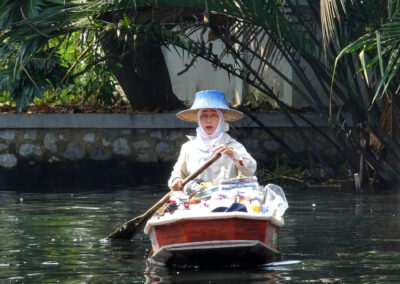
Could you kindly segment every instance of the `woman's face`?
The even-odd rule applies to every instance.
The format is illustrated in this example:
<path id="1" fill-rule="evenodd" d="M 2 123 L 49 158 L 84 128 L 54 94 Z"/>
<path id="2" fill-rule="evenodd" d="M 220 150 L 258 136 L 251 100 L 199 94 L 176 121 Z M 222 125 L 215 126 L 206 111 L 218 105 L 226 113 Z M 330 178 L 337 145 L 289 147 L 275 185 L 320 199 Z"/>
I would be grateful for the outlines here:
<path id="1" fill-rule="evenodd" d="M 201 114 L 200 117 L 200 123 L 205 133 L 209 135 L 213 134 L 218 126 L 219 122 L 219 114 L 213 109 L 204 109 Z"/>

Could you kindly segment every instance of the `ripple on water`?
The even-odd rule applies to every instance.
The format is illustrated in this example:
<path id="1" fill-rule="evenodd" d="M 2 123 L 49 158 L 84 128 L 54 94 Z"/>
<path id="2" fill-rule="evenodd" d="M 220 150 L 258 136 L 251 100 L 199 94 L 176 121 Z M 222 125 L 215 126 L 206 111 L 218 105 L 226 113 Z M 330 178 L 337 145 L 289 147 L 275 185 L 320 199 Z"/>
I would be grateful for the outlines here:
<path id="1" fill-rule="evenodd" d="M 34 277 L 42 275 L 42 273 L 31 273 L 27 274 L 27 277 Z"/>
<path id="2" fill-rule="evenodd" d="M 20 276 L 17 276 L 13 277 L 9 277 L 8 280 L 22 280 L 26 277 Z"/>
<path id="3" fill-rule="evenodd" d="M 296 283 L 399 283 L 400 255 L 398 248 L 400 244 L 400 193 L 381 192 L 371 195 L 356 196 L 350 193 L 324 190 L 303 191 L 299 189 L 285 190 L 290 207 L 285 217 L 285 226 L 280 230 L 279 245 L 285 261 L 266 264 L 249 270 L 215 271 L 168 269 L 164 268 L 147 276 L 146 259 L 151 249 L 149 238 L 140 229 L 131 241 L 108 241 L 104 238 L 118 226 L 147 210 L 165 194 L 167 188 L 131 188 L 117 190 L 111 189 L 70 193 L 60 192 L 0 192 L 0 232 L 2 256 L 0 266 L 0 282 L 65 283 L 65 279 L 72 279 L 77 283 L 115 283 L 143 283 L 146 277 L 160 277 L 166 281 L 182 283 L 281 283 L 285 281 Z M 22 194 L 24 204 L 20 207 L 20 198 Z"/>
<path id="4" fill-rule="evenodd" d="M 44 261 L 46 262 L 42 262 L 42 265 L 54 266 L 59 265 L 59 263 L 55 261 Z"/>

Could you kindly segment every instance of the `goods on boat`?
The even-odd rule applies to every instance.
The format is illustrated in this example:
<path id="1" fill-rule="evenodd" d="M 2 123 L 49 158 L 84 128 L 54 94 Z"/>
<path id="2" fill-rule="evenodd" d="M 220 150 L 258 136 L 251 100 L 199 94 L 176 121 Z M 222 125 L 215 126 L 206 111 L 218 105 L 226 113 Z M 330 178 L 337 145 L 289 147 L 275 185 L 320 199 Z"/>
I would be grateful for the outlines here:
<path id="1" fill-rule="evenodd" d="M 204 185 L 202 189 L 189 195 L 184 192 L 172 192 L 170 196 L 170 202 L 164 205 L 146 224 L 145 233 L 150 235 L 153 251 L 150 260 L 161 264 L 185 266 L 221 266 L 262 264 L 267 262 L 279 260 L 278 233 L 280 227 L 284 225 L 283 215 L 288 206 L 283 190 L 279 186 L 271 184 L 264 187 L 259 186 L 255 177 L 225 180 L 217 186 Z"/>

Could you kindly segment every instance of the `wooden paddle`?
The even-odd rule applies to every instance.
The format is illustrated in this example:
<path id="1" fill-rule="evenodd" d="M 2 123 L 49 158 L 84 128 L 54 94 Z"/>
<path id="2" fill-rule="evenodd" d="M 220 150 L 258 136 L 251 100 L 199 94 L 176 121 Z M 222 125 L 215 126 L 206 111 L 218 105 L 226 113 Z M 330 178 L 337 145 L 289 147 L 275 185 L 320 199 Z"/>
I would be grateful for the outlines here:
<path id="1" fill-rule="evenodd" d="M 119 239 L 130 240 L 141 223 L 148 220 L 155 212 L 169 200 L 169 196 L 170 192 L 169 192 L 163 197 L 155 204 L 143 214 L 128 221 L 121 226 L 106 238 L 108 239 Z M 187 184 L 187 183 L 195 178 L 201 173 L 218 159 L 221 155 L 220 153 L 216 153 L 197 170 L 193 173 L 184 179 L 183 186 Z"/>

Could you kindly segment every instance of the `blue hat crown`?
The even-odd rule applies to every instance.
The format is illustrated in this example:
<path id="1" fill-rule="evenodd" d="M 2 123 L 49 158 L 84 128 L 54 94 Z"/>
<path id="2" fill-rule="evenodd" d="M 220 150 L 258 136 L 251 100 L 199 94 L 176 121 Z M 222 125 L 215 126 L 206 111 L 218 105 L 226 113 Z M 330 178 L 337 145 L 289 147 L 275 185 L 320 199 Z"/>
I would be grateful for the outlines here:
<path id="1" fill-rule="evenodd" d="M 196 93 L 194 102 L 191 108 L 189 109 L 217 108 L 220 109 L 230 109 L 226 100 L 226 96 L 224 95 L 226 94 L 221 91 L 213 90 L 206 90 L 204 91 L 200 91 Z"/>
<path id="2" fill-rule="evenodd" d="M 200 91 L 195 94 L 195 99 L 193 104 L 190 109 L 184 110 L 176 114 L 179 118 L 185 121 L 193 122 L 197 122 L 197 113 L 199 109 L 205 109 L 209 108 L 220 109 L 223 113 L 225 121 L 230 122 L 238 120 L 243 117 L 243 113 L 239 111 L 230 108 L 227 102 L 226 97 L 224 92 L 216 90 L 203 90 L 205 91 Z"/>

